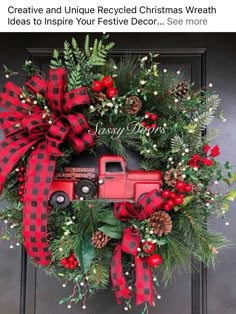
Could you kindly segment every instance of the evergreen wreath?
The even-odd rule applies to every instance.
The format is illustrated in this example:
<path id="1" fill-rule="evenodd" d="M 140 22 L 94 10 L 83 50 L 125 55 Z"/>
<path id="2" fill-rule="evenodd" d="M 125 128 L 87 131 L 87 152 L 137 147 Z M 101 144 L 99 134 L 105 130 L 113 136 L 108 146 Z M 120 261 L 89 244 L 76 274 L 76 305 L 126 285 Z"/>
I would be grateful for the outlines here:
<path id="1" fill-rule="evenodd" d="M 118 302 L 125 300 L 125 310 L 131 309 L 131 292 L 136 290 L 136 304 L 144 303 L 143 314 L 147 309 L 147 302 L 153 307 L 158 296 L 158 283 L 162 280 L 167 283 L 175 270 L 192 270 L 191 257 L 209 266 L 214 265 L 219 250 L 230 244 L 223 235 L 210 230 L 207 220 L 212 213 L 228 222 L 229 202 L 234 201 L 236 196 L 235 184 L 236 176 L 229 161 L 222 166 L 216 157 L 220 154 L 220 147 L 209 143 L 218 136 L 217 130 L 205 128 L 216 116 L 224 121 L 223 112 L 216 112 L 220 101 L 217 94 L 205 89 L 195 90 L 193 83 L 186 82 L 180 72 L 159 71 L 158 55 L 150 54 L 141 58 L 126 56 L 115 62 L 108 55 L 115 43 L 107 43 L 108 36 L 104 35 L 92 43 L 87 34 L 83 49 L 79 48 L 77 41 L 65 42 L 63 56 L 55 49 L 50 64 L 49 80 L 31 61 L 26 61 L 22 69 L 29 79 L 22 89 L 9 81 L 12 76 L 19 74 L 4 66 L 5 75 L 8 80 L 0 97 L 0 106 L 8 110 L 0 113 L 0 122 L 5 138 L 0 144 L 2 153 L 0 159 L 0 186 L 2 190 L 2 199 L 7 200 L 8 206 L 0 211 L 0 217 L 6 224 L 1 238 L 5 240 L 16 239 L 23 244 L 35 265 L 42 265 L 47 274 L 57 277 L 65 283 L 69 281 L 74 284 L 74 292 L 60 303 L 67 303 L 70 309 L 72 303 L 82 301 L 84 310 L 87 295 L 108 287 L 111 280 Z M 71 162 L 76 154 L 79 163 L 81 152 L 85 150 L 90 154 L 97 154 L 98 149 L 108 148 L 111 153 L 100 158 L 100 168 L 97 175 L 94 169 L 72 167 Z M 124 166 L 134 151 L 140 158 L 140 171 L 129 171 L 123 168 L 111 170 L 114 181 L 110 189 L 103 189 L 105 179 L 101 175 L 105 164 Z M 125 191 L 121 188 L 131 179 L 136 182 Z"/>

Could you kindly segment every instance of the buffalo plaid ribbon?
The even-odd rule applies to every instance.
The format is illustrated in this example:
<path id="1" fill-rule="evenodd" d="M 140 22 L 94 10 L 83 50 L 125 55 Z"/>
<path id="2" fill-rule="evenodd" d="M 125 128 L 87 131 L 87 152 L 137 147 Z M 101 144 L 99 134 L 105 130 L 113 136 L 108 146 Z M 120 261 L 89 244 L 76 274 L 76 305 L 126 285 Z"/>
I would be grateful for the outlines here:
<path id="1" fill-rule="evenodd" d="M 138 256 L 138 250 L 140 243 L 140 236 L 136 228 L 130 227 L 125 229 L 123 235 L 121 243 L 116 246 L 111 263 L 111 280 L 116 296 L 117 302 L 120 303 L 122 298 L 127 299 L 131 298 L 131 292 L 128 287 L 123 271 L 122 262 L 122 251 L 133 256 L 135 261 L 136 275 L 136 306 L 144 302 L 149 302 L 152 307 L 153 305 L 153 287 L 151 267 L 147 264 L 146 259 Z M 156 190 L 153 190 L 144 197 L 135 205 L 128 203 L 116 203 L 114 206 L 114 214 L 116 218 L 122 221 L 125 221 L 131 218 L 135 218 L 141 221 L 149 217 L 152 213 L 160 208 L 164 200 L 160 197 L 160 193 Z"/>
<path id="2" fill-rule="evenodd" d="M 0 144 L 1 149 L 0 164 L 0 193 L 2 191 L 6 178 L 23 155 L 30 149 L 30 154 L 26 171 L 23 210 L 23 229 L 24 245 L 28 253 L 34 260 L 38 264 L 46 266 L 50 263 L 51 257 L 47 236 L 48 208 L 48 201 L 51 183 L 53 179 L 56 162 L 57 157 L 63 155 L 59 149 L 59 145 L 65 140 L 69 141 L 76 152 L 80 153 L 93 145 L 96 139 L 96 135 L 90 129 L 84 116 L 75 109 L 83 105 L 88 105 L 90 101 L 86 88 L 82 87 L 66 92 L 66 72 L 64 68 L 60 68 L 55 70 L 50 70 L 48 81 L 38 75 L 33 76 L 25 85 L 35 95 L 40 94 L 45 100 L 45 104 L 50 111 L 50 121 L 46 118 L 47 108 L 41 109 L 39 105 L 33 103 L 29 99 L 22 103 L 21 99 L 22 89 L 11 82 L 7 82 L 0 96 L 0 106 L 8 110 L 0 113 L 0 125 L 6 138 Z"/>

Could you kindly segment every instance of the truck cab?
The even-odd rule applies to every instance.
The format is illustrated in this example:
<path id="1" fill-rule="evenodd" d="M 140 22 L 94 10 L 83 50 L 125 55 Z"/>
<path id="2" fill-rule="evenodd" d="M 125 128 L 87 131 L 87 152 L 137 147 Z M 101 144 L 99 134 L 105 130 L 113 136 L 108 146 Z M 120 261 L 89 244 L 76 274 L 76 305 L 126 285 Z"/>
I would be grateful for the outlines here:
<path id="1" fill-rule="evenodd" d="M 126 161 L 120 156 L 102 156 L 99 161 L 98 194 L 98 198 L 119 201 L 125 200 L 134 201 L 138 201 L 142 196 L 155 189 L 160 190 L 162 183 L 162 176 L 160 171 L 155 171 L 133 170 L 127 170 Z"/>

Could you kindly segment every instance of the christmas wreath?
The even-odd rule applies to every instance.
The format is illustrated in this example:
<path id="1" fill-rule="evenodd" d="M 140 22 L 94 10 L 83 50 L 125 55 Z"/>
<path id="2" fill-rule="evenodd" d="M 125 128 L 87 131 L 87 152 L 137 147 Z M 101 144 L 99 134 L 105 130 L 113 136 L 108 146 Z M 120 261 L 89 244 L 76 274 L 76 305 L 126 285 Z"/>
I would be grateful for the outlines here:
<path id="1" fill-rule="evenodd" d="M 135 292 L 137 305 L 144 303 L 154 307 L 156 298 L 160 298 L 157 290 L 159 279 L 167 282 L 175 269 L 191 269 L 191 258 L 201 262 L 208 266 L 214 264 L 219 250 L 229 244 L 224 236 L 209 229 L 207 220 L 212 213 L 223 218 L 228 225 L 228 202 L 235 199 L 236 191 L 233 187 L 236 177 L 229 162 L 221 165 L 217 158 L 220 153 L 220 147 L 209 143 L 217 137 L 217 130 L 205 129 L 215 116 L 224 120 L 222 112 L 217 113 L 219 98 L 215 93 L 205 89 L 195 90 L 193 84 L 185 81 L 180 71 L 175 72 L 159 69 L 158 56 L 152 54 L 139 58 L 127 56 L 115 61 L 108 55 L 114 44 L 107 42 L 108 36 L 104 35 L 93 42 L 86 36 L 84 47 L 80 49 L 76 40 L 65 42 L 63 55 L 54 49 L 48 78 L 30 61 L 26 61 L 22 68 L 28 79 L 22 89 L 9 80 L 17 73 L 4 66 L 7 81 L 0 96 L 0 106 L 6 110 L 0 112 L 0 124 L 5 137 L 1 142 L 0 171 L 0 186 L 3 199 L 8 201 L 7 208 L 1 210 L 0 217 L 6 223 L 1 239 L 14 239 L 23 244 L 33 263 L 42 267 L 49 274 L 74 284 L 73 294 L 61 301 L 69 305 L 82 301 L 84 310 L 87 295 L 108 287 L 111 281 L 118 303 L 125 301 L 125 311 L 131 307 L 131 295 Z M 90 155 L 100 156 L 97 167 L 84 167 L 80 163 Z M 139 160 L 139 170 L 128 170 L 126 165 L 132 159 Z"/>

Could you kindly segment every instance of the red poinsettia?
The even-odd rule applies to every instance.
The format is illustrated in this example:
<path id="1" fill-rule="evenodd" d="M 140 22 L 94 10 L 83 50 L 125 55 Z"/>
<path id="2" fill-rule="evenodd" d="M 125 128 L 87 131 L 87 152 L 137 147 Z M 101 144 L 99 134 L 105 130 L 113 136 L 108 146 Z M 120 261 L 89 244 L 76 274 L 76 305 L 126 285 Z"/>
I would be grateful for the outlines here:
<path id="1" fill-rule="evenodd" d="M 206 154 L 207 154 L 211 147 L 209 144 L 205 144 L 203 148 L 203 152 Z"/>
<path id="2" fill-rule="evenodd" d="M 201 161 L 202 164 L 208 167 L 212 166 L 214 164 L 213 160 L 206 158 L 202 158 Z"/>
<path id="3" fill-rule="evenodd" d="M 211 153 L 210 156 L 214 158 L 220 155 L 220 149 L 218 145 L 216 145 L 211 149 Z"/>

